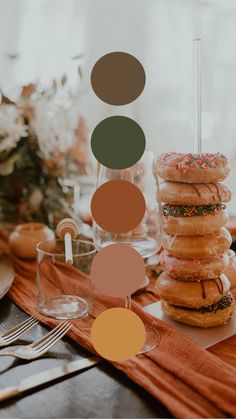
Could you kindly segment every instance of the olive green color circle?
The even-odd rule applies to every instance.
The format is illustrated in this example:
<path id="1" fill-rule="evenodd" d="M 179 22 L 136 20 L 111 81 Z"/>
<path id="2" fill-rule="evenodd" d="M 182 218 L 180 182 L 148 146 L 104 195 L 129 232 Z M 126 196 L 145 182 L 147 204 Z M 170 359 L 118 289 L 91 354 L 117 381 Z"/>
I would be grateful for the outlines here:
<path id="1" fill-rule="evenodd" d="M 122 116 L 112 116 L 101 121 L 95 128 L 92 134 L 91 141 L 91 149 L 96 159 L 103 165 L 112 169 L 123 169 L 133 166 L 141 158 L 145 150 L 146 142 L 144 132 L 137 122 L 130 118 Z"/>
<path id="2" fill-rule="evenodd" d="M 102 56 L 95 64 L 91 73 L 91 85 L 96 95 L 103 101 L 112 105 L 125 105 L 130 103 L 140 96 L 144 88 L 146 80 L 145 72 L 143 66 L 137 58 L 130 54 L 125 52 L 115 51 Z"/>

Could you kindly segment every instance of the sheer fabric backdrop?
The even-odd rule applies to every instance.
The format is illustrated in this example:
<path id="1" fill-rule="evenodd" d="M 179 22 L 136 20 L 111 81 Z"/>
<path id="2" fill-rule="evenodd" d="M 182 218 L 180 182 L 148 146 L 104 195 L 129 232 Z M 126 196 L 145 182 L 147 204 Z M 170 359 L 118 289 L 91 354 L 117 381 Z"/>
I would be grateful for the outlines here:
<path id="1" fill-rule="evenodd" d="M 84 52 L 83 67 L 82 95 L 78 98 L 78 108 L 85 116 L 91 131 L 100 120 L 112 114 L 121 114 L 129 116 L 137 120 L 145 130 L 148 147 L 157 154 L 161 152 L 175 150 L 186 152 L 193 150 L 193 140 L 192 121 L 193 117 L 192 72 L 192 40 L 196 37 L 202 38 L 202 65 L 203 151 L 220 151 L 230 156 L 233 168 L 228 184 L 234 191 L 235 197 L 230 206 L 230 211 L 236 214 L 236 186 L 234 182 L 236 171 L 236 33 L 236 0 L 0 0 L 0 86 L 5 91 L 13 91 L 16 85 L 40 79 L 45 84 L 67 72 L 70 76 L 71 85 L 76 82 L 77 61 L 70 58 Z M 145 68 L 147 80 L 144 92 L 134 103 L 121 107 L 112 107 L 102 103 L 91 90 L 89 79 L 92 66 L 101 55 L 113 50 L 123 50 L 131 53 L 141 60 Z"/>

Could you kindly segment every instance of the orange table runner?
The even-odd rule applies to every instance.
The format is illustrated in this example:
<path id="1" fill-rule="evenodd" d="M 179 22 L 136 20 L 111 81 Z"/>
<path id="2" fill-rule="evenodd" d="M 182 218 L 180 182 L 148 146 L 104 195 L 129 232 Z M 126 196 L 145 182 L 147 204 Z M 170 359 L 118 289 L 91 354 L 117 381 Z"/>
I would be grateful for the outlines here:
<path id="1" fill-rule="evenodd" d="M 132 380 L 144 388 L 165 405 L 176 418 L 209 418 L 236 417 L 235 393 L 236 385 L 236 341 L 235 337 L 221 343 L 207 351 L 200 348 L 163 322 L 143 312 L 139 304 L 133 300 L 132 308 L 143 320 L 147 324 L 157 329 L 161 336 L 161 342 L 159 347 L 144 355 L 139 355 L 127 361 L 119 363 L 111 363 L 117 368 L 121 370 Z M 11 300 L 27 313 L 37 318 L 42 323 L 51 327 L 55 326 L 58 321 L 46 317 L 38 313 L 35 304 L 36 293 L 35 276 L 35 263 L 24 262 L 10 255 L 6 242 L 0 241 L 0 247 L 8 256 L 13 264 L 16 271 L 15 281 L 9 293 Z M 93 310 L 87 318 L 74 320 L 73 326 L 68 335 L 78 343 L 90 351 L 95 352 L 90 339 L 90 329 L 93 321 L 100 312 L 108 308 L 123 305 L 124 301 L 117 299 L 111 299 L 100 296 L 94 300 Z M 156 301 L 155 290 L 150 283 L 148 292 L 138 295 L 134 298 L 142 304 L 147 304 Z"/>

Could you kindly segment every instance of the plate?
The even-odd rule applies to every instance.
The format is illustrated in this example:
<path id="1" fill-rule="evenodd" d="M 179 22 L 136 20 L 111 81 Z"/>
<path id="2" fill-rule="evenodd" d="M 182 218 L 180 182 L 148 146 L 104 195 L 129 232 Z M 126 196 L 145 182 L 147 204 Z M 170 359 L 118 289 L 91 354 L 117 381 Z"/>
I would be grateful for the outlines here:
<path id="1" fill-rule="evenodd" d="M 207 348 L 216 344 L 236 334 L 236 311 L 235 309 L 231 320 L 225 325 L 206 329 L 199 328 L 186 325 L 176 322 L 168 318 L 163 312 L 161 308 L 161 302 L 159 301 L 144 307 L 144 311 L 162 320 L 173 328 L 178 330 L 178 331 L 203 348 Z"/>
<path id="2" fill-rule="evenodd" d="M 13 268 L 9 262 L 5 259 L 1 257 L 0 260 L 0 299 L 3 298 L 10 288 L 14 279 L 15 273 Z"/>

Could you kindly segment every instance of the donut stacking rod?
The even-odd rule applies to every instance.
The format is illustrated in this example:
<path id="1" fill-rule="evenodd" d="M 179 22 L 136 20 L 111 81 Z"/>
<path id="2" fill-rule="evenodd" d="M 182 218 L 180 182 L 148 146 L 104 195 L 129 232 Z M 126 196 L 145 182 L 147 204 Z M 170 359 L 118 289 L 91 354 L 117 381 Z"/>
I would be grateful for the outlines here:
<path id="1" fill-rule="evenodd" d="M 201 39 L 194 39 L 193 42 L 193 84 L 194 92 L 193 90 L 194 104 L 194 132 L 195 136 L 194 141 L 194 153 L 201 153 Z"/>
<path id="2" fill-rule="evenodd" d="M 76 239 L 79 233 L 77 224 L 74 220 L 69 218 L 65 218 L 58 223 L 56 230 L 57 236 L 62 240 L 64 240 L 65 248 L 65 259 L 66 263 L 72 265 L 73 263 L 72 239 Z"/>

